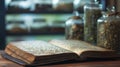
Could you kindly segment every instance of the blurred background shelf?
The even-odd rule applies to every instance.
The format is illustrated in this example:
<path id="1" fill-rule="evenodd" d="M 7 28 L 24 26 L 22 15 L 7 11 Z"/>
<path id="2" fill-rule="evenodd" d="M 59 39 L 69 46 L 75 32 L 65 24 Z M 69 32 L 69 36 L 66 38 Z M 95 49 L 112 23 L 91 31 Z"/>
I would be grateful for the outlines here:
<path id="1" fill-rule="evenodd" d="M 59 31 L 58 33 L 54 32 L 49 32 L 43 33 L 45 32 L 37 33 L 31 32 L 33 33 L 6 33 L 8 37 L 9 36 L 28 36 L 41 35 L 52 35 L 50 36 L 55 35 L 64 35 L 64 33 L 62 32 L 60 33 Z"/>
<path id="2" fill-rule="evenodd" d="M 63 39 L 61 40 L 65 39 L 64 35 L 55 35 L 57 34 L 53 35 L 48 34 L 46 35 L 45 35 L 41 34 L 43 35 L 38 35 L 24 36 L 9 36 L 5 37 L 8 38 L 6 40 L 6 44 L 13 41 L 18 41 L 31 40 L 40 40 L 49 41 L 53 39 Z"/>
<path id="3" fill-rule="evenodd" d="M 7 14 L 69 14 L 73 13 L 73 11 L 6 11 Z"/>
<path id="4" fill-rule="evenodd" d="M 80 16 L 83 16 L 83 8 L 84 4 L 85 4 L 91 1 L 92 0 L 0 0 L 0 15 L 2 16 L 0 22 L 1 20 L 0 27 L 1 31 L 0 37 L 1 35 L 0 41 L 1 39 L 2 47 L 0 49 L 4 49 L 6 43 L 13 41 L 28 40 L 48 40 L 56 38 L 65 39 L 64 37 L 65 25 L 65 21 L 70 17 L 73 15 L 73 11 L 77 11 L 76 10 L 80 13 Z M 49 27 L 49 29 L 42 29 L 45 27 Z M 39 32 L 41 29 L 45 31 L 42 32 Z M 105 2 L 103 0 L 99 0 L 101 3 L 101 1 Z M 17 29 L 17 34 L 16 32 Z M 18 29 L 19 27 L 19 31 Z"/>

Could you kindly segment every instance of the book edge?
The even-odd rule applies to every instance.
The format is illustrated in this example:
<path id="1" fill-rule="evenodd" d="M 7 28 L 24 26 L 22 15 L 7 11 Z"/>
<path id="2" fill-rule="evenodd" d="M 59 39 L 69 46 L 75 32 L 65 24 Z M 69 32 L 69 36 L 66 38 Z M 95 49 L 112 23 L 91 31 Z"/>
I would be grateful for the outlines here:
<path id="1" fill-rule="evenodd" d="M 7 54 L 12 56 L 13 54 L 13 57 L 17 57 L 15 58 L 20 57 L 18 58 L 24 61 L 29 64 L 30 64 L 35 60 L 35 56 L 29 53 L 27 53 L 27 52 L 22 50 L 11 44 L 8 44 L 5 49 L 5 53 L 7 53 Z M 28 58 L 29 58 L 29 59 L 28 60 Z"/>
<path id="2" fill-rule="evenodd" d="M 80 57 L 93 58 L 115 58 L 120 57 L 120 55 L 118 55 L 116 51 L 111 51 L 113 50 L 109 51 L 85 51 L 80 54 L 79 57 L 82 56 Z"/>

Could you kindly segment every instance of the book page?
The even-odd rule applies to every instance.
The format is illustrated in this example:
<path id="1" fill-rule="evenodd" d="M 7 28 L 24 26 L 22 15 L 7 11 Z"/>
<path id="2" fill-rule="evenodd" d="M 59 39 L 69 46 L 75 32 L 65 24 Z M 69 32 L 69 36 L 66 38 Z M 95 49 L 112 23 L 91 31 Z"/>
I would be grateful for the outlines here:
<path id="1" fill-rule="evenodd" d="M 111 50 L 106 49 L 99 47 L 95 46 L 83 41 L 75 40 L 50 40 L 52 41 L 48 42 L 52 44 L 63 48 L 74 52 L 79 55 L 83 52 L 88 51 L 113 51 Z"/>
<path id="2" fill-rule="evenodd" d="M 61 48 L 51 44 L 47 43 L 48 42 L 37 40 L 39 41 L 25 41 L 13 42 L 9 44 L 13 44 L 11 45 L 15 46 L 20 49 L 24 51 L 34 55 L 37 56 L 51 55 L 65 53 L 71 53 L 71 51 Z"/>
<path id="3" fill-rule="evenodd" d="M 46 64 L 51 63 L 58 62 L 62 61 L 76 59 L 74 58 L 79 57 L 73 52 L 65 49 L 51 44 L 45 41 L 37 40 L 39 41 L 33 40 L 35 41 L 24 41 L 12 42 L 7 45 L 5 49 L 5 53 L 9 54 L 8 55 L 23 61 L 27 63 L 28 64 Z"/>

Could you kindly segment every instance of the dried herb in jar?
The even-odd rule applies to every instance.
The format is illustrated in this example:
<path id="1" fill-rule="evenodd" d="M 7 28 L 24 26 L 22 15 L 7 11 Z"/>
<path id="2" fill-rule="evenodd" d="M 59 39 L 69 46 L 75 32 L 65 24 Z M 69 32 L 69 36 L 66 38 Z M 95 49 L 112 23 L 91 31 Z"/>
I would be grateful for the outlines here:
<path id="1" fill-rule="evenodd" d="M 66 39 L 70 39 L 79 40 L 83 40 L 83 29 L 84 31 L 83 27 L 84 28 L 83 22 L 81 17 L 77 16 L 74 16 L 72 17 L 68 20 L 66 22 L 65 35 L 66 33 Z"/>
<path id="2" fill-rule="evenodd" d="M 102 17 L 101 16 L 101 10 L 99 6 L 99 4 L 98 4 L 94 2 L 90 4 L 84 6 L 84 40 L 90 43 L 95 44 L 97 39 L 97 22 L 98 18 Z"/>
<path id="3" fill-rule="evenodd" d="M 117 13 L 112 13 L 114 14 L 111 14 L 107 17 L 103 19 L 105 20 L 101 21 L 98 21 L 98 25 L 97 38 L 97 45 L 102 47 L 115 50 L 120 51 L 120 17 L 115 14 Z"/>

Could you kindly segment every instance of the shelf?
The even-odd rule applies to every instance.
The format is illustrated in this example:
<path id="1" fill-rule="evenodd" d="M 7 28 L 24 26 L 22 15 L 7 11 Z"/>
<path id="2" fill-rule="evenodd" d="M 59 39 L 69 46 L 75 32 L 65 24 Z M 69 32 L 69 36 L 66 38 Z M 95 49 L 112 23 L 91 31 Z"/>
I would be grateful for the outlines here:
<path id="1" fill-rule="evenodd" d="M 44 33 L 7 33 L 7 36 L 31 36 L 44 35 L 64 35 L 64 32 L 59 33 L 61 32 L 46 32 Z"/>
<path id="2" fill-rule="evenodd" d="M 74 12 L 72 11 L 6 11 L 6 14 L 72 14 Z M 84 13 L 81 11 L 79 11 L 79 13 Z"/>
<path id="3" fill-rule="evenodd" d="M 74 11 L 6 11 L 7 14 L 70 14 Z"/>

